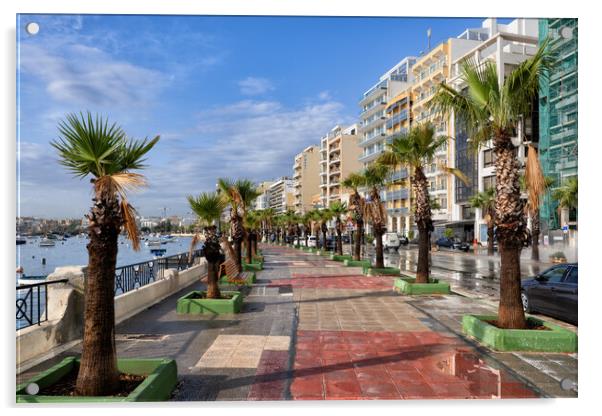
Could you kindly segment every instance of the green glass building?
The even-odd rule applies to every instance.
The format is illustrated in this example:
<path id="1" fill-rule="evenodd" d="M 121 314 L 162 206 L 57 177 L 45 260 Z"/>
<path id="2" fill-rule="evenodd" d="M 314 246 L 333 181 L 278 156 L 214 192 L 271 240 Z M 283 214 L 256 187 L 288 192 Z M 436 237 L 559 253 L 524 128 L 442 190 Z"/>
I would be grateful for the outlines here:
<path id="1" fill-rule="evenodd" d="M 551 191 L 545 196 L 541 210 L 542 231 L 557 229 L 561 227 L 557 203 L 551 197 L 554 188 L 561 186 L 569 177 L 577 175 L 578 143 L 578 23 L 577 19 L 565 18 L 561 19 L 539 19 L 539 39 L 540 45 L 547 37 L 551 38 L 550 49 L 555 54 L 556 64 L 548 79 L 542 80 L 540 85 L 539 108 L 539 127 L 540 131 L 539 146 L 539 155 L 545 175 L 553 177 L 555 181 Z M 569 224 L 576 219 L 576 212 L 571 212 Z"/>

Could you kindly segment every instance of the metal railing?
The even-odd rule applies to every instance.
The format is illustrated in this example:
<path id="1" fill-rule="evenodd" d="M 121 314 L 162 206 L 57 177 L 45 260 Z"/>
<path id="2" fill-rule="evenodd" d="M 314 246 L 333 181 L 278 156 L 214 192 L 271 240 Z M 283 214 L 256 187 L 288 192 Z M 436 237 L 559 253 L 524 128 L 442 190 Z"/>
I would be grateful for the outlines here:
<path id="1" fill-rule="evenodd" d="M 186 252 L 142 262 L 123 266 L 117 267 L 115 273 L 115 295 L 123 294 L 163 278 L 165 269 L 172 269 L 183 270 L 192 266 L 196 258 L 201 256 L 202 249 L 193 251 L 192 259 L 189 256 L 189 252 Z"/>
<path id="2" fill-rule="evenodd" d="M 68 282 L 68 279 L 62 279 L 52 281 L 18 285 L 16 287 L 16 316 L 17 330 L 40 324 L 48 320 L 48 313 L 46 305 L 48 304 L 48 291 L 47 289 L 49 285 Z"/>

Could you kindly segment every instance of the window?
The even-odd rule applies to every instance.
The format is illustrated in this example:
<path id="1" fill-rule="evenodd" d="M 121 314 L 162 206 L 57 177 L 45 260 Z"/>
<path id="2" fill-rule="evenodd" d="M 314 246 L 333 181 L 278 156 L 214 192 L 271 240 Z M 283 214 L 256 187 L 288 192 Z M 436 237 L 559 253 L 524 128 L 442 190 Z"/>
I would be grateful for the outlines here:
<path id="1" fill-rule="evenodd" d="M 495 159 L 494 155 L 494 151 L 492 149 L 488 149 L 483 152 L 483 158 L 484 162 L 482 166 L 487 167 L 493 166 Z"/>
<path id="2" fill-rule="evenodd" d="M 567 276 L 564 281 L 564 283 L 578 284 L 578 269 L 577 267 L 573 267 Z"/>
<path id="3" fill-rule="evenodd" d="M 496 179 L 495 175 L 491 175 L 483 178 L 483 189 L 486 190 L 490 188 L 494 188 L 495 190 L 496 183 Z"/>
<path id="4" fill-rule="evenodd" d="M 550 283 L 558 283 L 562 281 L 562 279 L 566 272 L 568 268 L 568 266 L 559 266 L 545 272 L 540 275 L 545 278 L 546 278 L 547 282 Z"/>

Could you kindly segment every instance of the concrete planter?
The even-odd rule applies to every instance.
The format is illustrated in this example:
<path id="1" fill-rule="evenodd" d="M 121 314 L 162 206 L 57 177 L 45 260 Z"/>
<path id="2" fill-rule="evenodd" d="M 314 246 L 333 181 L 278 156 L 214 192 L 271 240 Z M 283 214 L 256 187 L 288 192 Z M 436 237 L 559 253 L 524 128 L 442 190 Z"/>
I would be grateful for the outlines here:
<path id="1" fill-rule="evenodd" d="M 234 295 L 229 299 L 204 299 L 194 298 L 194 295 L 207 292 L 204 291 L 193 291 L 178 299 L 176 308 L 177 314 L 229 314 L 238 313 L 242 310 L 243 297 L 242 293 L 235 291 L 221 291 L 222 295 Z"/>
<path id="2" fill-rule="evenodd" d="M 259 262 L 253 262 L 249 264 L 243 262 L 243 271 L 259 271 L 263 270 L 263 263 Z"/>
<path id="3" fill-rule="evenodd" d="M 342 262 L 346 260 L 353 260 L 353 257 L 349 255 L 336 255 L 334 254 L 330 256 L 330 260 L 338 261 Z"/>
<path id="4" fill-rule="evenodd" d="M 236 283 L 230 282 L 228 276 L 224 276 L 220 278 L 219 283 L 221 285 L 235 285 L 250 286 L 254 283 L 256 282 L 256 276 L 255 272 L 248 272 L 244 274 L 247 276 L 243 283 Z"/>
<path id="5" fill-rule="evenodd" d="M 344 265 L 350 267 L 358 267 L 367 268 L 371 267 L 371 264 L 369 260 L 361 260 L 359 261 L 346 259 L 342 261 Z"/>
<path id="6" fill-rule="evenodd" d="M 168 400 L 177 383 L 177 366 L 175 360 L 163 358 L 155 359 L 118 359 L 118 367 L 121 372 L 137 375 L 142 375 L 146 376 L 145 380 L 132 392 L 127 397 L 107 396 L 53 396 L 27 395 L 26 388 L 31 383 L 35 383 L 42 389 L 52 385 L 71 372 L 79 363 L 79 359 L 75 357 L 68 357 L 56 365 L 18 386 L 16 390 L 16 403 L 82 403 L 105 402 L 135 402 L 164 401 Z"/>
<path id="7" fill-rule="evenodd" d="M 363 270 L 363 274 L 367 276 L 376 276 L 380 275 L 395 276 L 399 276 L 400 274 L 400 269 L 391 267 L 380 268 L 370 267 L 364 267 Z"/>
<path id="8" fill-rule="evenodd" d="M 525 330 L 501 329 L 487 322 L 498 318 L 494 315 L 464 315 L 462 322 L 462 328 L 464 333 L 474 338 L 483 344 L 497 351 L 519 351 L 542 352 L 561 352 L 568 353 L 577 352 L 578 340 L 578 335 L 562 327 L 531 317 L 526 318 L 534 324 L 543 325 L 551 330 Z"/>
<path id="9" fill-rule="evenodd" d="M 436 279 L 431 279 L 431 282 L 425 284 L 423 283 L 415 283 L 416 278 L 403 277 L 395 279 L 393 290 L 405 295 L 419 295 L 442 294 L 450 294 L 450 288 L 449 283 L 441 283 Z"/>

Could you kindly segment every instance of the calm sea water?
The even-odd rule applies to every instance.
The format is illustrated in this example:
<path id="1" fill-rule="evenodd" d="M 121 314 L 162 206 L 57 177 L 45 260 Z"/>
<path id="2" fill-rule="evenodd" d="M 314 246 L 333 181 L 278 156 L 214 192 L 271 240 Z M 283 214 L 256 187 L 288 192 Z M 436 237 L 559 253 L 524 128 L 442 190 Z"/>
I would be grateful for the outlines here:
<path id="1" fill-rule="evenodd" d="M 16 246 L 16 266 L 23 266 L 25 276 L 45 276 L 55 271 L 55 267 L 77 265 L 87 265 L 88 257 L 86 246 L 88 238 L 71 237 L 62 241 L 55 240 L 56 245 L 52 247 L 39 247 L 40 238 L 28 239 L 26 244 Z M 148 247 L 142 242 L 140 251 L 134 251 L 129 241 L 120 236 L 119 240 L 117 266 L 122 266 L 141 262 L 155 258 Z M 18 308 L 26 311 L 26 315 L 35 322 L 39 321 L 38 310 L 38 289 L 31 291 L 27 289 L 18 289 L 16 295 Z M 177 237 L 176 241 L 161 245 L 166 251 L 165 256 L 186 252 L 190 249 L 191 237 Z M 45 305 L 44 298 L 44 288 L 40 288 L 40 315 L 44 316 Z M 16 319 L 16 330 L 28 325 L 26 318 Z M 17 317 L 21 316 L 19 310 L 17 310 Z M 44 265 L 42 259 L 46 260 Z M 19 276 L 17 274 L 17 285 Z"/>
<path id="2" fill-rule="evenodd" d="M 55 240 L 56 245 L 52 247 L 39 247 L 40 238 L 28 239 L 26 244 L 16 246 L 16 265 L 23 267 L 25 275 L 31 276 L 36 275 L 47 275 L 53 272 L 57 266 L 88 265 L 88 253 L 86 248 L 87 238 L 72 237 L 61 241 Z M 153 259 L 155 257 L 147 246 L 142 242 L 139 252 L 134 251 L 130 241 L 120 236 L 118 250 L 117 267 Z M 167 249 L 165 256 L 189 251 L 191 237 L 176 237 L 177 241 L 162 244 L 161 248 Z M 42 259 L 46 260 L 44 265 Z"/>

